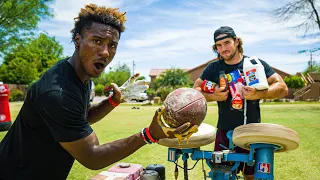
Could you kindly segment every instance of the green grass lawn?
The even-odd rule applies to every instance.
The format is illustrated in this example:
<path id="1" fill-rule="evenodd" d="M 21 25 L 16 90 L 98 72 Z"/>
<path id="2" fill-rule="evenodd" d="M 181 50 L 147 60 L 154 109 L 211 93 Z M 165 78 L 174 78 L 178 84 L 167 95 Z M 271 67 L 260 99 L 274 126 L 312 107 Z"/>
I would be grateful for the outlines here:
<path id="1" fill-rule="evenodd" d="M 269 104 L 266 103 L 261 105 L 262 122 L 280 124 L 293 129 L 300 134 L 300 147 L 292 151 L 275 154 L 275 180 L 313 180 L 320 179 L 320 155 L 320 103 L 283 103 Z M 131 109 L 133 105 L 121 105 L 101 121 L 92 126 L 99 139 L 100 143 L 106 143 L 121 138 L 127 137 L 141 130 L 141 128 L 148 126 L 158 106 L 140 106 L 140 109 Z M 174 163 L 167 162 L 167 148 L 154 144 L 144 146 L 135 153 L 120 162 L 125 162 L 141 164 L 145 167 L 149 164 L 163 164 L 166 168 L 166 180 L 173 180 Z M 109 168 L 96 171 L 90 170 L 75 162 L 69 175 L 68 179 L 82 180 L 89 179 L 100 172 Z M 217 106 L 208 106 L 208 114 L 204 122 L 216 126 L 217 120 Z M 189 180 L 199 180 L 203 179 L 203 174 L 201 168 L 201 160 L 193 170 L 189 171 Z M 15 119 L 22 103 L 10 103 L 12 119 Z M 204 150 L 213 150 L 213 144 L 200 148 Z M 179 168 L 179 179 L 183 180 L 183 170 Z M 0 132 L 0 139 L 3 138 L 6 132 Z M 189 161 L 190 168 L 196 161 Z M 206 167 L 207 172 L 210 170 Z"/>

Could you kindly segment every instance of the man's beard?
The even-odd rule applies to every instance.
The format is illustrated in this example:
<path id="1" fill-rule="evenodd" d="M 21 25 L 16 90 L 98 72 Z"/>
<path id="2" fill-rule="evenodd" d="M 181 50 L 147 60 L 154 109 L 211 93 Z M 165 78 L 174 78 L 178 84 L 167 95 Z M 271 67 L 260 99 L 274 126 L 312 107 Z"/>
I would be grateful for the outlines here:
<path id="1" fill-rule="evenodd" d="M 234 53 L 229 56 L 225 57 L 222 56 L 224 60 L 228 61 L 232 60 L 235 56 L 237 52 L 237 50 L 235 50 Z"/>

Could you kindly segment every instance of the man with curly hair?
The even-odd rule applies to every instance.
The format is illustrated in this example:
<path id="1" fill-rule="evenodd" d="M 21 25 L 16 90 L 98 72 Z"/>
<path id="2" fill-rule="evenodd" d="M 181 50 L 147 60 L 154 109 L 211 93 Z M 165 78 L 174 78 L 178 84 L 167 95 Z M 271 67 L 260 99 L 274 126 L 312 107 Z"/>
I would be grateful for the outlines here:
<path id="1" fill-rule="evenodd" d="M 152 143 L 167 136 L 157 122 L 158 109 L 149 127 L 127 138 L 100 145 L 97 137 L 90 125 L 99 121 L 116 107 L 123 100 L 122 93 L 115 84 L 110 85 L 115 89 L 113 95 L 97 104 L 90 105 L 90 78 L 99 76 L 115 56 L 121 33 L 124 32 L 125 13 L 120 13 L 118 9 L 104 7 L 91 4 L 82 9 L 75 21 L 75 26 L 72 31 L 72 39 L 75 46 L 75 50 L 72 56 L 60 61 L 47 71 L 29 90 L 25 101 L 14 123 L 0 144 L 0 179 L 10 180 L 21 179 L 52 179 L 56 180 L 66 179 L 75 159 L 83 165 L 91 169 L 101 169 L 130 155 L 144 145 Z M 185 124 L 169 133 L 172 138 L 174 133 L 184 132 L 191 124 Z"/>

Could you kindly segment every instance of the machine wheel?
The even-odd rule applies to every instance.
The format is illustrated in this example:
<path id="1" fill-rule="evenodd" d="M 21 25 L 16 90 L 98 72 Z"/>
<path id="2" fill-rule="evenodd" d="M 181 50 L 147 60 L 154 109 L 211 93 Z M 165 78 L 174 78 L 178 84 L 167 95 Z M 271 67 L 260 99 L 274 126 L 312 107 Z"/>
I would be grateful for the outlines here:
<path id="1" fill-rule="evenodd" d="M 299 147 L 300 140 L 299 135 L 296 131 L 281 125 L 276 124 L 262 123 L 253 123 L 249 124 L 243 125 L 234 129 L 233 134 L 233 140 L 234 144 L 244 149 L 250 149 L 250 144 L 262 143 L 273 144 L 281 146 L 282 147 L 275 152 L 282 152 L 286 151 L 293 150 Z"/>

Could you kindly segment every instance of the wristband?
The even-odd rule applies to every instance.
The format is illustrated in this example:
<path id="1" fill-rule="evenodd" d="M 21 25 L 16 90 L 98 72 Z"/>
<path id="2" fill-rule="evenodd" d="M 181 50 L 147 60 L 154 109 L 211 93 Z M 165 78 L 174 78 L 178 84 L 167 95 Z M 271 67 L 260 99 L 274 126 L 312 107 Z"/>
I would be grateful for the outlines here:
<path id="1" fill-rule="evenodd" d="M 145 128 L 146 135 L 151 142 L 156 143 L 160 140 L 155 140 L 151 135 L 149 131 L 149 128 Z"/>
<path id="2" fill-rule="evenodd" d="M 145 128 L 143 128 L 140 133 L 141 138 L 143 139 L 146 144 L 152 144 L 152 142 L 147 140 L 147 139 L 144 134 Z"/>
<path id="3" fill-rule="evenodd" d="M 111 94 L 108 98 L 108 102 L 114 107 L 117 107 L 119 104 L 115 102 L 112 98 L 112 96 Z"/>

